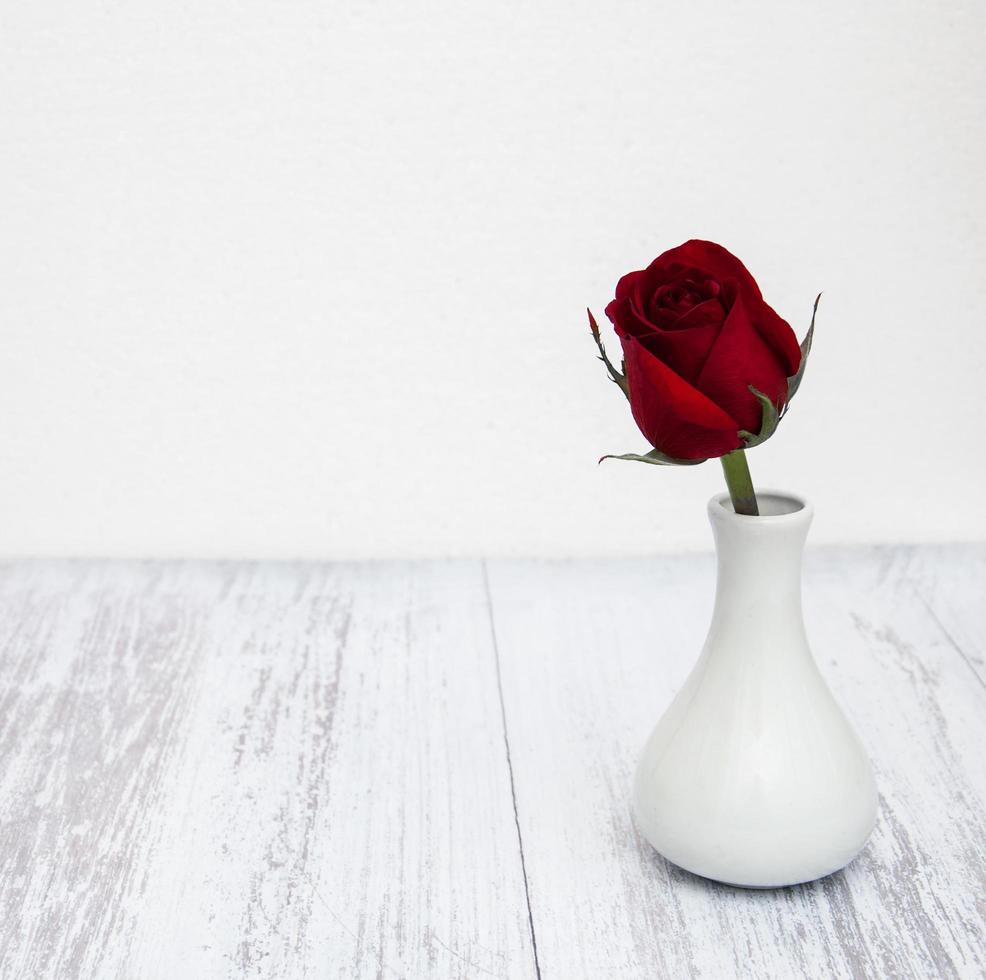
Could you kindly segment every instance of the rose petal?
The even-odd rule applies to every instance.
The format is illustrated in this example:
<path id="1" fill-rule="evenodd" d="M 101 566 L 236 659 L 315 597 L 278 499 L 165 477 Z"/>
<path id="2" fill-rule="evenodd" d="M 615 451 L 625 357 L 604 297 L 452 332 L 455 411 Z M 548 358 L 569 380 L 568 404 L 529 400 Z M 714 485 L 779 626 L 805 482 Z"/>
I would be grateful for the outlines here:
<path id="1" fill-rule="evenodd" d="M 683 244 L 662 254 L 651 264 L 650 268 L 659 265 L 666 266 L 676 263 L 692 266 L 720 282 L 732 278 L 738 281 L 742 295 L 752 299 L 762 300 L 762 294 L 754 278 L 739 259 L 722 246 L 712 242 L 700 240 L 689 240 Z"/>
<path id="2" fill-rule="evenodd" d="M 716 341 L 695 382 L 698 388 L 739 422 L 739 427 L 752 432 L 759 432 L 762 409 L 756 398 L 748 389 L 751 385 L 770 397 L 775 405 L 780 405 L 786 396 L 787 386 L 787 375 L 785 367 L 771 347 L 752 324 L 742 295 L 737 295 Z"/>
<path id="3" fill-rule="evenodd" d="M 736 420 L 645 348 L 637 338 L 625 334 L 620 337 L 624 352 L 632 413 L 642 433 L 654 447 L 676 459 L 701 459 L 721 456 L 739 447 L 741 443 Z"/>
<path id="4" fill-rule="evenodd" d="M 762 293 L 755 279 L 739 259 L 723 247 L 715 243 L 699 240 L 691 240 L 659 257 L 652 266 L 659 262 L 692 263 L 723 282 L 729 279 L 735 280 L 740 294 L 746 299 L 748 311 L 757 329 L 774 350 L 790 377 L 797 372 L 801 355 L 797 339 L 790 325 L 763 301 Z"/>
<path id="5" fill-rule="evenodd" d="M 607 317 L 614 323 L 615 331 L 621 339 L 625 336 L 635 337 L 652 353 L 666 363 L 687 382 L 694 383 L 711 350 L 726 314 L 717 300 L 706 301 L 715 305 L 703 309 L 706 303 L 694 308 L 685 316 L 696 318 L 693 325 L 689 319 L 688 329 L 661 329 L 643 317 L 631 302 L 620 303 L 614 300 L 606 308 Z"/>
<path id="6" fill-rule="evenodd" d="M 764 302 L 755 316 L 754 323 L 760 333 L 771 346 L 785 367 L 787 376 L 794 376 L 799 369 L 801 358 L 801 349 L 792 327 L 768 305 Z"/>
<path id="7" fill-rule="evenodd" d="M 720 326 L 726 317 L 726 311 L 718 299 L 712 298 L 697 304 L 675 320 L 672 329 L 676 331 L 682 331 L 710 325 Z"/>
<path id="8" fill-rule="evenodd" d="M 626 274 L 620 278 L 617 284 L 615 292 L 615 297 L 616 301 L 621 301 L 628 300 L 640 286 L 641 282 L 647 277 L 647 270 L 638 270 Z"/>
<path id="9" fill-rule="evenodd" d="M 611 321 L 618 336 L 624 333 L 633 336 L 639 336 L 654 332 L 657 328 L 639 314 L 629 300 L 612 300 L 605 308 L 606 315 Z"/>

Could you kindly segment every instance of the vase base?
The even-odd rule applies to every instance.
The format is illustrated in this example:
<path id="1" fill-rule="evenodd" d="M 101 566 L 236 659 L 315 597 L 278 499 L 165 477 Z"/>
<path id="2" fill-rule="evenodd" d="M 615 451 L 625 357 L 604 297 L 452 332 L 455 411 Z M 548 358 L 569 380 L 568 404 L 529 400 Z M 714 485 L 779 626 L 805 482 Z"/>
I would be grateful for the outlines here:
<path id="1" fill-rule="evenodd" d="M 774 883 L 756 883 L 737 881 L 694 870 L 676 862 L 661 853 L 657 848 L 653 848 L 657 854 L 675 868 L 702 880 L 733 888 L 749 890 L 766 891 L 802 886 L 825 879 L 846 869 L 859 855 L 863 848 L 858 851 L 847 860 L 826 871 L 804 877 L 796 875 L 789 880 L 784 880 Z"/>

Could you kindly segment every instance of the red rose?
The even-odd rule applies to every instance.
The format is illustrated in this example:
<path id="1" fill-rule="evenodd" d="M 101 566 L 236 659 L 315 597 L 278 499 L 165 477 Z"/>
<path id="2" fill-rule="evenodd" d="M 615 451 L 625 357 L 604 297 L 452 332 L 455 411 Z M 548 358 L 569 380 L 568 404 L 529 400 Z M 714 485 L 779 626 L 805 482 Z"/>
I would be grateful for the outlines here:
<path id="1" fill-rule="evenodd" d="M 625 361 L 625 387 L 636 424 L 655 449 L 677 460 L 697 460 L 722 456 L 745 445 L 739 431 L 759 433 L 765 409 L 750 387 L 766 395 L 779 412 L 789 398 L 788 379 L 798 374 L 802 351 L 790 326 L 764 300 L 756 282 L 741 262 L 724 248 L 711 242 L 692 240 L 659 256 L 645 270 L 628 273 L 618 282 L 615 299 L 605 309 L 622 343 Z"/>

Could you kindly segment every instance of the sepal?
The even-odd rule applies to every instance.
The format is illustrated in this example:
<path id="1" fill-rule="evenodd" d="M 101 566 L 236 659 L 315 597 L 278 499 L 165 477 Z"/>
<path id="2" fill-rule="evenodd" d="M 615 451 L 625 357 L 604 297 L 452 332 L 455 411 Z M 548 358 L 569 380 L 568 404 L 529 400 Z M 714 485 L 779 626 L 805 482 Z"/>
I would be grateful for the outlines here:
<path id="1" fill-rule="evenodd" d="M 625 373 L 625 360 L 622 364 L 623 372 L 617 370 L 607 356 L 600 334 L 598 325 L 591 311 L 587 309 L 591 333 L 600 353 L 600 359 L 605 365 L 611 380 L 618 386 L 629 402 L 629 394 L 628 385 Z"/>
<path id="2" fill-rule="evenodd" d="M 749 389 L 761 404 L 762 410 L 762 419 L 760 431 L 756 434 L 745 430 L 739 430 L 739 436 L 744 442 L 744 448 L 752 448 L 765 442 L 776 430 L 780 417 L 777 408 L 768 396 L 751 385 Z"/>
<path id="3" fill-rule="evenodd" d="M 810 327 L 800 346 L 801 352 L 801 359 L 797 373 L 788 378 L 788 391 L 787 400 L 784 407 L 785 413 L 791 400 L 799 388 L 804 374 L 809 354 L 812 346 L 815 321 L 818 305 L 822 294 L 818 293 L 814 304 Z"/>
<path id="4" fill-rule="evenodd" d="M 635 461 L 656 465 L 683 466 L 696 465 L 706 461 L 705 459 L 678 459 L 671 457 L 657 449 L 654 449 L 643 455 L 630 453 L 618 455 L 609 454 L 600 458 L 598 462 L 608 459 Z"/>

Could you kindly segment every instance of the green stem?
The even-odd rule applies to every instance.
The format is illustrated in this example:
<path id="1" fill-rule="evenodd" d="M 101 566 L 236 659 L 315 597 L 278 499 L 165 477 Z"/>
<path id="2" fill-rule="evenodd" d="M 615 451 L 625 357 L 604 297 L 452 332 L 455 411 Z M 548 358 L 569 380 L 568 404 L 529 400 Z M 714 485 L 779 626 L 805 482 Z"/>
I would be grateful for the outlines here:
<path id="1" fill-rule="evenodd" d="M 738 449 L 720 458 L 728 490 L 736 513 L 759 517 L 759 511 L 752 481 L 744 450 Z"/>

